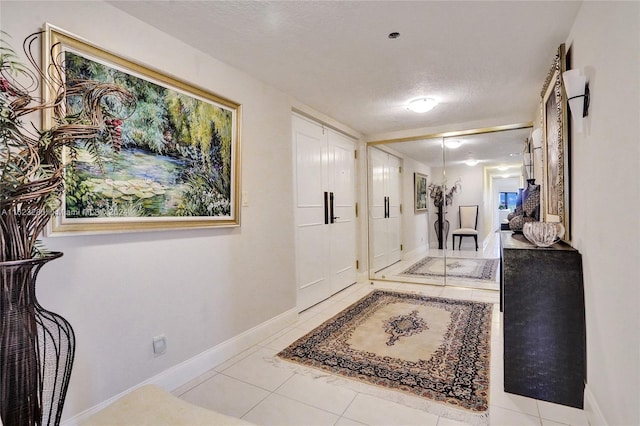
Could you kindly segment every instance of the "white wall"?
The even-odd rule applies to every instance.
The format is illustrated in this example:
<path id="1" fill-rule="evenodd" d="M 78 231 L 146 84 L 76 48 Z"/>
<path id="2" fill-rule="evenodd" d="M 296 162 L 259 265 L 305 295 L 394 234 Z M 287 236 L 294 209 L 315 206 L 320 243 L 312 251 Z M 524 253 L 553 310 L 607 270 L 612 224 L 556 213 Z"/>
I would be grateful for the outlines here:
<path id="1" fill-rule="evenodd" d="M 242 190 L 248 192 L 249 206 L 241 209 L 241 227 L 222 229 L 183 230 L 92 236 L 48 237 L 44 242 L 50 249 L 63 251 L 65 256 L 42 269 L 38 284 L 38 297 L 43 306 L 66 317 L 73 324 L 77 339 L 76 358 L 63 418 L 68 418 L 136 385 L 268 320 L 294 309 L 296 304 L 293 221 L 291 141 L 291 108 L 295 102 L 286 95 L 174 39 L 102 2 L 2 2 L 1 28 L 11 35 L 14 48 L 20 50 L 23 38 L 40 29 L 45 21 L 88 40 L 108 50 L 187 81 L 242 104 L 242 131 L 241 138 Z M 164 333 L 168 341 L 167 354 L 153 357 L 152 337 Z"/>
<path id="2" fill-rule="evenodd" d="M 638 262 L 640 258 L 640 146 L 639 140 L 640 130 L 640 2 L 583 2 L 567 42 L 572 56 L 572 68 L 584 68 L 590 82 L 591 104 L 584 134 L 572 134 L 571 210 L 573 245 L 582 253 L 584 274 L 587 324 L 588 411 L 599 410 L 608 425 L 640 425 L 640 324 Z"/>
<path id="3" fill-rule="evenodd" d="M 403 158 L 402 189 L 403 204 L 402 227 L 402 233 L 403 255 L 420 252 L 427 250 L 429 245 L 429 235 L 432 233 L 429 227 L 427 211 L 415 212 L 414 177 L 414 173 L 420 173 L 428 176 L 428 183 L 432 178 L 429 167 L 414 160 L 409 158 Z M 433 208 L 429 205 L 429 209 Z"/>
<path id="4" fill-rule="evenodd" d="M 452 231 L 459 228 L 459 205 L 479 205 L 478 222 L 478 240 L 479 250 L 481 249 L 483 240 L 485 238 L 484 215 L 483 207 L 484 203 L 483 172 L 482 165 L 470 166 L 464 164 L 448 165 L 446 166 L 446 176 L 447 186 L 451 187 L 456 181 L 460 181 L 461 190 L 455 193 L 451 205 L 447 206 L 447 213 L 446 217 L 450 224 L 447 248 L 452 250 Z M 475 250 L 475 244 L 473 238 L 462 238 L 461 245 L 461 250 Z M 455 249 L 457 251 L 460 239 L 456 238 L 456 245 Z"/>

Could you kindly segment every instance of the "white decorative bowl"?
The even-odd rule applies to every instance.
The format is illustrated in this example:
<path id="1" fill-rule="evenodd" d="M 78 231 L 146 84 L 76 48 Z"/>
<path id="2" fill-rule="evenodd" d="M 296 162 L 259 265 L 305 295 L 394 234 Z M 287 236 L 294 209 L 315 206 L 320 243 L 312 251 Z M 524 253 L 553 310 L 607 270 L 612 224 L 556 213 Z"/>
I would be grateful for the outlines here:
<path id="1" fill-rule="evenodd" d="M 561 223 L 543 222 L 526 222 L 523 226 L 523 234 L 532 243 L 539 247 L 548 247 L 557 242 L 564 236 L 565 231 L 564 227 Z"/>

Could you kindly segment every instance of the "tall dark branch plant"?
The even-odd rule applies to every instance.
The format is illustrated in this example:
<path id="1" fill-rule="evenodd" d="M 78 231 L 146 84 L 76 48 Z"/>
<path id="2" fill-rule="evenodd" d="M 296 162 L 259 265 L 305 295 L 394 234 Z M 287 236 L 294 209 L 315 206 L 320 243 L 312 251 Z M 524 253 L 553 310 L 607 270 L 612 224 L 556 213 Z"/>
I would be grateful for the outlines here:
<path id="1" fill-rule="evenodd" d="M 460 180 L 457 180 L 448 190 L 445 181 L 445 189 L 446 193 L 443 193 L 443 188 L 441 184 L 437 184 L 433 183 L 429 184 L 428 188 L 430 197 L 433 201 L 436 207 L 444 207 L 446 202 L 446 205 L 452 205 L 453 197 L 456 192 L 460 192 L 462 188 Z"/>
<path id="2" fill-rule="evenodd" d="M 37 240 L 54 214 L 59 209 L 64 188 L 64 173 L 65 161 L 73 161 L 75 150 L 78 144 L 84 144 L 90 152 L 97 153 L 99 144 L 107 143 L 118 152 L 121 145 L 120 135 L 123 115 L 135 108 L 135 99 L 133 95 L 118 85 L 90 80 L 65 80 L 64 63 L 53 57 L 54 47 L 49 53 L 53 58 L 49 69 L 44 70 L 36 63 L 33 48 L 42 33 L 35 33 L 24 39 L 23 48 L 32 70 L 21 63 L 15 52 L 6 42 L 7 34 L 2 32 L 0 36 L 0 262 L 33 258 L 39 253 Z M 53 122 L 49 129 L 40 129 L 32 123 L 24 120 L 29 114 L 42 113 L 47 110 L 53 111 Z M 40 90 L 51 95 L 48 102 L 38 94 Z M 99 162 L 97 154 L 95 160 Z"/>

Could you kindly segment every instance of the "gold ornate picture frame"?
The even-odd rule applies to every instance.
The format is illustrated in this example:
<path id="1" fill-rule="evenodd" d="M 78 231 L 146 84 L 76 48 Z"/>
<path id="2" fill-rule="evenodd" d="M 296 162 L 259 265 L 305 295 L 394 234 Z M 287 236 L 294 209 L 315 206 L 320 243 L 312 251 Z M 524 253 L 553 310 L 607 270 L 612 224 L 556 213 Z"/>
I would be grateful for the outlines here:
<path id="1" fill-rule="evenodd" d="M 544 182 L 543 187 L 544 209 L 544 221 L 562 223 L 565 229 L 564 240 L 570 241 L 570 229 L 569 156 L 569 144 L 567 126 L 567 102 L 562 80 L 562 74 L 566 68 L 566 59 L 565 44 L 559 45 L 559 47 L 541 93 L 541 112 L 543 135 L 544 161 Z"/>
<path id="2" fill-rule="evenodd" d="M 64 70 L 64 80 L 86 79 L 114 83 L 122 86 L 137 98 L 135 109 L 117 127 L 122 146 L 117 149 L 86 152 L 81 145 L 65 152 L 65 191 L 60 208 L 51 224 L 48 235 L 82 233 L 99 233 L 191 228 L 239 226 L 240 150 L 241 105 L 200 88 L 114 54 L 46 23 L 44 30 L 43 69 L 50 69 L 51 61 L 56 61 Z M 44 128 L 48 128 L 55 118 L 49 109 L 43 118 Z M 67 99 L 66 108 L 73 108 L 74 99 Z M 95 163 L 96 155 L 100 155 L 102 167 Z M 45 99 L 55 94 L 44 92 Z"/>

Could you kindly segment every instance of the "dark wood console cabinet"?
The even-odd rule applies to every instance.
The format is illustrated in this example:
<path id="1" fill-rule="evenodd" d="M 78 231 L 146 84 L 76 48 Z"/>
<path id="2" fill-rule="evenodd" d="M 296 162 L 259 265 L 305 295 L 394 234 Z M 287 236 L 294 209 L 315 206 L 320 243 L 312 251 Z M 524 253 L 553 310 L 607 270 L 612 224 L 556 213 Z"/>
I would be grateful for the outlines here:
<path id="1" fill-rule="evenodd" d="M 582 262 L 580 253 L 562 241 L 547 248 L 539 248 L 532 244 L 522 234 L 514 234 L 510 231 L 502 231 L 501 236 L 501 252 L 502 262 L 500 290 L 504 329 L 504 391 L 511 393 L 578 408 L 583 408 L 586 373 L 586 340 Z"/>

